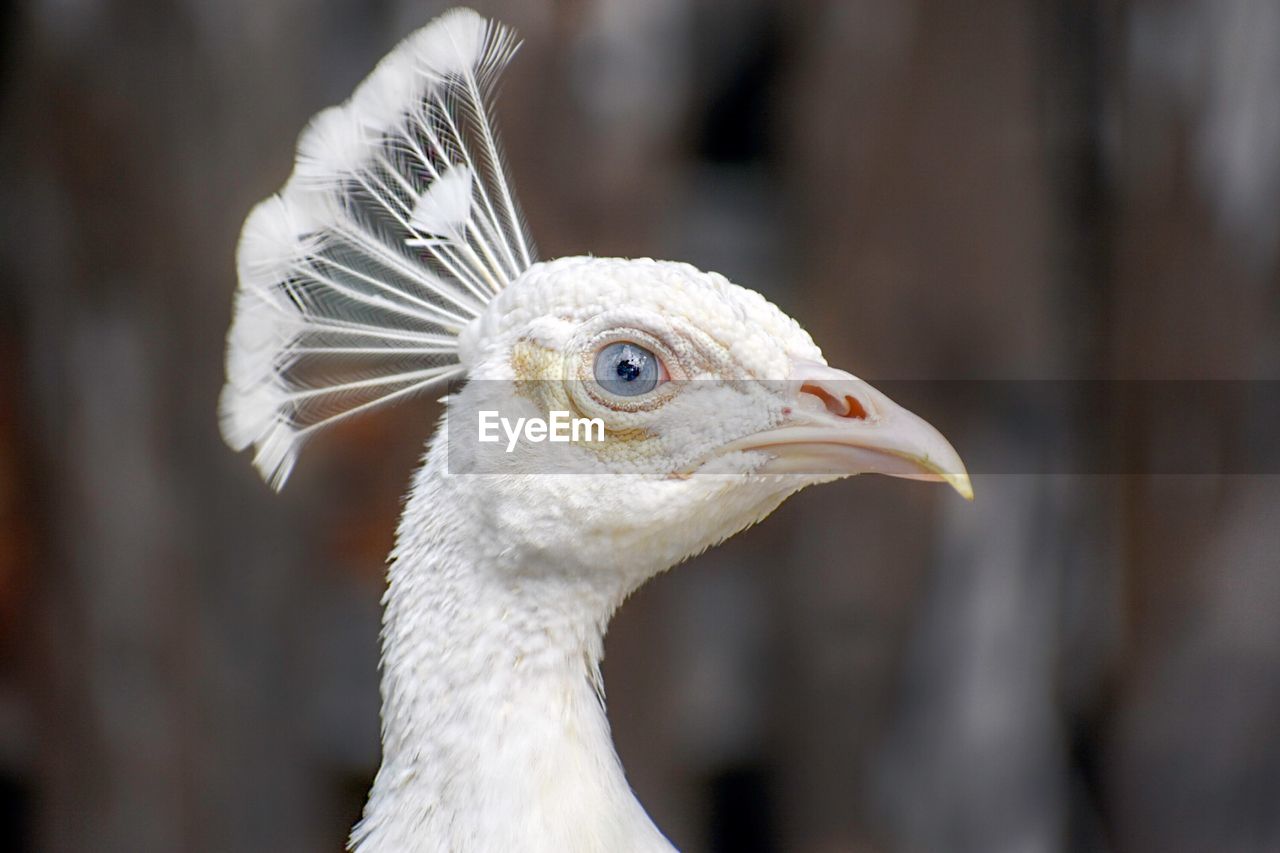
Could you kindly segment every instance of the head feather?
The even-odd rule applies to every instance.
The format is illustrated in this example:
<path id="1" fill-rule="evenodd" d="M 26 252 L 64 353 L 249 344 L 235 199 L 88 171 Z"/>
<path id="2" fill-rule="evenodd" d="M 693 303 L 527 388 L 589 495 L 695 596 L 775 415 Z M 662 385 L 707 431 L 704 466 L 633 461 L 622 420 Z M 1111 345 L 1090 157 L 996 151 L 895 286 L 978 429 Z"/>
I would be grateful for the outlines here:
<path id="1" fill-rule="evenodd" d="M 219 403 L 224 437 L 237 450 L 253 445 L 257 469 L 276 488 L 284 484 L 302 444 L 314 432 L 353 414 L 436 386 L 463 372 L 456 339 L 498 292 L 530 266 L 534 257 L 502 162 L 485 103 L 517 44 L 511 32 L 466 9 L 454 9 L 407 38 L 381 62 L 346 103 L 319 112 L 300 136 L 294 172 L 285 188 L 256 207 L 244 224 L 238 251 L 239 290 L 227 350 L 227 381 Z"/>

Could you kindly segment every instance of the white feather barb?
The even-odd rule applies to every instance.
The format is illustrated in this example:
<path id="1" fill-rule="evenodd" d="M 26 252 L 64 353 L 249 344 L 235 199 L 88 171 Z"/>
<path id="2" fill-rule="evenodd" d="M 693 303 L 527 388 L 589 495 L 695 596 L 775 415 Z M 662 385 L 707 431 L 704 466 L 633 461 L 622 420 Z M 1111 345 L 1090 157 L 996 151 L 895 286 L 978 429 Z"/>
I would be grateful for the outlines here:
<path id="1" fill-rule="evenodd" d="M 236 450 L 255 447 L 255 466 L 274 488 L 282 487 L 306 438 L 331 423 L 463 376 L 456 339 L 497 293 L 530 266 L 535 257 L 505 171 L 487 108 L 499 75 L 518 47 L 511 31 L 467 9 L 452 9 L 410 36 L 382 60 L 346 103 L 319 112 L 300 136 L 294 173 L 281 191 L 258 205 L 245 221 L 238 249 L 239 288 L 227 345 L 226 382 L 219 405 L 223 437 Z"/>
<path id="2" fill-rule="evenodd" d="M 471 219 L 472 177 L 470 169 L 464 165 L 455 165 L 441 175 L 426 192 L 419 196 L 410 218 L 410 224 L 418 233 L 444 236 L 456 241 L 465 240 L 465 230 Z M 435 240 L 409 239 L 408 245 L 428 245 Z"/>

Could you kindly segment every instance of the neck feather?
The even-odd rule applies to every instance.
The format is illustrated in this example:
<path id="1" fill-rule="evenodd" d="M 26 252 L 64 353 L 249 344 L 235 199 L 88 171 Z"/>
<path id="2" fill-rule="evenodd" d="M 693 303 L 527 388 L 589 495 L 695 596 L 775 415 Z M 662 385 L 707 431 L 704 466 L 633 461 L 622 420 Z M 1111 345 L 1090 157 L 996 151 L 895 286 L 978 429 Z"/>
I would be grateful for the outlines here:
<path id="1" fill-rule="evenodd" d="M 672 849 L 632 795 L 616 755 L 603 708 L 598 669 L 607 620 L 627 590 L 606 588 L 584 574 L 549 572 L 503 536 L 473 496 L 484 489 L 479 477 L 448 477 L 439 438 L 416 480 L 400 529 L 384 603 L 382 698 L 383 761 L 351 845 L 360 853 L 452 850 L 597 851 L 668 851 Z"/>

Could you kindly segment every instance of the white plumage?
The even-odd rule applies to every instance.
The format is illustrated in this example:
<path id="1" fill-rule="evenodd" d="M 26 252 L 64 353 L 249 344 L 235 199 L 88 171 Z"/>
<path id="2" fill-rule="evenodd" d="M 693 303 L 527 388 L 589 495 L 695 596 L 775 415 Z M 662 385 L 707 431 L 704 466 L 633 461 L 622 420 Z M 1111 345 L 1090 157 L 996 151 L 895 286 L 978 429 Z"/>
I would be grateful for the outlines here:
<path id="1" fill-rule="evenodd" d="M 510 32 L 465 9 L 456 9 L 409 37 L 382 61 L 345 104 L 321 111 L 299 138 L 295 171 L 281 191 L 261 204 L 246 219 L 239 250 L 240 291 L 228 348 L 227 382 L 222 401 L 223 433 L 234 448 L 256 447 L 255 465 L 278 488 L 286 480 L 300 447 L 313 432 L 338 419 L 460 376 L 456 337 L 481 314 L 487 301 L 530 266 L 532 256 L 518 209 L 503 177 L 500 153 L 485 115 L 485 98 L 517 46 Z"/>
<path id="2" fill-rule="evenodd" d="M 397 46 L 345 104 L 321 112 L 299 138 L 296 170 L 281 190 L 247 218 L 239 247 L 237 293 L 221 407 L 222 432 L 232 448 L 255 448 L 255 465 L 272 486 L 282 486 L 308 436 L 344 417 L 463 378 L 412 485 L 389 572 L 383 636 L 383 762 L 351 844 L 359 851 L 606 851 L 671 849 L 631 793 L 610 741 L 598 671 L 606 623 L 624 598 L 647 579 L 761 519 L 803 486 L 867 471 L 945 481 L 971 495 L 961 460 L 936 430 L 851 375 L 827 366 L 806 331 L 759 295 L 682 263 L 577 257 L 536 263 L 486 112 L 486 99 L 517 45 L 509 31 L 461 8 L 445 14 Z M 470 413 L 487 408 L 537 417 L 559 408 L 603 421 L 608 435 L 603 443 L 525 443 L 514 453 L 488 452 L 469 437 Z"/>

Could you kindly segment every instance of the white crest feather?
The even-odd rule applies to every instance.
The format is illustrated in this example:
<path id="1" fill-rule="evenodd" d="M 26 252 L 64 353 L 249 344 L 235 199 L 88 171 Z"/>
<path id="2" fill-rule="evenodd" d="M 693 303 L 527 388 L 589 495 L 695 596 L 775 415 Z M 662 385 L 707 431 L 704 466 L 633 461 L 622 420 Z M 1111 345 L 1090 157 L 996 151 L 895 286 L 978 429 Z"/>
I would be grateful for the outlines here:
<path id="1" fill-rule="evenodd" d="M 239 289 L 227 347 L 227 381 L 219 404 L 224 438 L 235 449 L 255 447 L 255 466 L 274 487 L 282 486 L 305 439 L 318 430 L 349 415 L 434 387 L 462 374 L 457 338 L 496 293 L 529 267 L 534 257 L 486 109 L 497 79 L 518 46 L 511 32 L 467 9 L 452 9 L 406 39 L 381 62 L 345 104 L 319 112 L 300 136 L 294 173 L 282 190 L 253 209 L 243 227 L 238 252 Z"/>
<path id="2" fill-rule="evenodd" d="M 420 233 L 431 235 L 446 235 L 455 239 L 464 239 L 465 228 L 470 219 L 472 202 L 472 172 L 466 165 L 455 165 L 440 176 L 428 190 L 420 195 L 414 207 L 409 224 Z M 423 245 L 431 240 L 409 239 L 408 245 Z"/>

